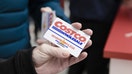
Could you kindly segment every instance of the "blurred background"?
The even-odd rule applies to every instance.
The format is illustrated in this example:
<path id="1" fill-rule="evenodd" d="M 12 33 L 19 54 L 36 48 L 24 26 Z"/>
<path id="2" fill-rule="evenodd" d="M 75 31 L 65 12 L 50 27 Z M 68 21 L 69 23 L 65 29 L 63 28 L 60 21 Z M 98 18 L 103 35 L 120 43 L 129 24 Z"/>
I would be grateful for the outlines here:
<path id="1" fill-rule="evenodd" d="M 131 74 L 132 72 L 131 73 L 129 71 L 127 71 L 129 68 L 132 68 L 132 67 L 130 67 L 132 65 L 132 61 L 129 60 L 116 59 L 116 60 L 114 59 L 114 64 L 113 65 L 115 65 L 115 66 L 118 65 L 118 68 L 120 67 L 120 68 L 123 68 L 122 70 L 119 69 L 120 71 L 126 71 L 126 73 L 125 74 Z M 34 34 L 34 22 L 32 21 L 32 18 L 30 23 L 30 35 L 31 35 L 31 44 L 32 44 L 32 46 L 35 46 L 36 45 L 36 42 L 35 42 L 35 34 Z M 65 5 L 63 6 L 64 7 L 65 14 L 67 17 L 69 17 L 70 13 L 69 13 L 69 0 L 61 0 L 61 1 L 64 1 L 64 4 L 62 3 L 62 5 Z M 58 74 L 67 74 L 68 68 Z M 132 18 L 132 10 L 128 11 L 129 16 Z M 40 32 L 38 33 L 38 38 L 41 38 L 42 35 L 41 34 Z M 116 67 L 114 68 L 112 67 L 113 69 L 112 69 L 114 72 L 117 72 L 117 69 L 115 69 Z M 119 65 L 124 65 L 124 68 L 120 66 Z M 126 68 L 125 70 L 124 68 Z M 128 68 L 129 65 L 129 68 Z M 115 73 L 118 74 L 118 73 Z M 119 62 L 121 62 L 119 63 Z M 122 63 L 122 62 L 124 62 Z M 121 63 L 121 64 L 120 63 Z M 131 64 L 131 65 L 130 65 Z M 128 72 L 128 73 L 127 72 Z M 84 73 L 85 74 L 85 73 Z M 113 73 L 112 73 L 113 74 Z M 123 74 L 123 73 L 122 73 Z"/>

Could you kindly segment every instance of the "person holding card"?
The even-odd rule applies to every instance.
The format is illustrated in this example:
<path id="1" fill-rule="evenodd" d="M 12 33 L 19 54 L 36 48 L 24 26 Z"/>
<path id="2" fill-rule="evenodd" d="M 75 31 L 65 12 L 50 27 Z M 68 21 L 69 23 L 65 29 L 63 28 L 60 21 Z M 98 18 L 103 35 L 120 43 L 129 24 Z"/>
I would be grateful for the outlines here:
<path id="1" fill-rule="evenodd" d="M 87 57 L 88 53 L 84 50 L 78 57 L 74 57 L 70 55 L 70 53 L 66 50 L 58 47 L 54 45 L 51 45 L 47 43 L 46 42 L 45 44 L 43 39 L 40 39 L 37 41 L 39 45 L 37 47 L 33 47 L 27 50 L 22 50 L 20 51 L 14 56 L 13 57 L 3 61 L 0 61 L 0 74 L 56 74 L 60 72 L 66 68 L 76 63 L 81 61 Z M 88 29 L 84 29 L 86 30 L 82 30 L 82 31 L 91 36 L 92 34 L 92 30 Z M 79 23 L 75 23 L 71 24 L 76 28 L 79 29 L 81 28 L 81 24 Z M 89 40 L 84 49 L 85 49 L 92 45 L 92 41 L 90 40 Z"/>

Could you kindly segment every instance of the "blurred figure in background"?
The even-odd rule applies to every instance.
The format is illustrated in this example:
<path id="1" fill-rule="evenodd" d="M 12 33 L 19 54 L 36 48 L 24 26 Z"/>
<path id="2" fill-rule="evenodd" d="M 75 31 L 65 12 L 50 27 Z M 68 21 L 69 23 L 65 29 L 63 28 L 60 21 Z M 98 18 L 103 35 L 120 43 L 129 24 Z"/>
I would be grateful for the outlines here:
<path id="1" fill-rule="evenodd" d="M 59 0 L 12 0 L 14 1 L 6 0 L 0 0 L 0 36 L 0 59 L 6 59 L 14 55 L 17 51 L 22 49 L 26 49 L 30 47 L 31 47 L 30 41 L 29 28 L 29 15 L 28 10 L 30 10 L 31 15 L 34 19 L 34 21 L 40 25 L 41 15 L 40 8 L 43 7 L 50 7 L 54 10 L 56 11 L 56 15 L 66 21 L 67 20 L 68 20 L 64 14 L 64 13 L 60 5 L 60 4 Z M 28 7 L 29 5 L 29 9 Z"/>
<path id="2" fill-rule="evenodd" d="M 105 44 L 108 35 L 114 19 L 121 2 L 121 0 L 70 0 L 70 16 L 71 22 L 78 22 L 82 23 L 82 29 L 89 28 L 91 28 L 92 29 L 94 33 L 92 37 L 91 38 L 93 42 L 93 45 L 89 48 L 86 50 L 89 54 L 89 55 L 85 60 L 74 65 L 69 68 L 68 74 L 84 74 L 82 73 L 86 72 L 86 74 L 108 74 L 109 72 L 109 59 L 103 58 L 103 51 Z"/>

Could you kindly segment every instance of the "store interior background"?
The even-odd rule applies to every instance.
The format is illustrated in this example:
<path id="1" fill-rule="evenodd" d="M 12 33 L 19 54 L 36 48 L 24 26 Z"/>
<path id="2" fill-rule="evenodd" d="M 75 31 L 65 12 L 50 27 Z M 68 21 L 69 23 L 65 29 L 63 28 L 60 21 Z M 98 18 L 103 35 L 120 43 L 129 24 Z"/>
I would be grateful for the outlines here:
<path id="1" fill-rule="evenodd" d="M 36 44 L 37 43 L 33 40 L 35 40 L 34 33 L 34 22 L 32 20 L 30 23 L 30 29 L 31 41 L 32 46 L 35 46 Z M 69 17 L 70 13 L 69 12 L 69 0 L 64 0 L 64 11 L 66 16 Z M 67 74 L 67 72 L 68 68 L 63 71 L 58 74 Z M 42 36 L 40 32 L 39 33 L 38 37 L 41 38 Z M 132 74 L 130 73 L 125 73 L 128 74 Z M 116 72 L 115 69 L 114 72 Z M 118 61 L 118 63 L 119 63 L 119 62 Z M 84 74 L 85 74 L 85 73 L 84 72 Z"/>

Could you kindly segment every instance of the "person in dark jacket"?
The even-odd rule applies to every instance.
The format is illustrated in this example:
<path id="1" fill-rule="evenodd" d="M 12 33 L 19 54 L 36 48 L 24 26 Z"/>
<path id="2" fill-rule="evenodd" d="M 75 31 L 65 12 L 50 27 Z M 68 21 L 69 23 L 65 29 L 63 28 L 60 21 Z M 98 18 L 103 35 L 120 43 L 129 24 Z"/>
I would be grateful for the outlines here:
<path id="1" fill-rule="evenodd" d="M 14 1 L 6 0 L 0 0 L 0 36 L 0 59 L 6 59 L 14 55 L 17 51 L 22 49 L 26 49 L 30 47 L 31 47 L 30 41 L 29 28 L 29 13 L 34 18 L 35 22 L 36 22 L 40 23 L 41 18 L 41 14 L 40 9 L 42 7 L 50 7 L 54 10 L 56 11 L 56 15 L 62 19 L 66 21 L 69 21 L 67 17 L 64 14 L 63 10 L 60 5 L 59 0 L 12 0 Z M 32 11 L 32 15 L 31 13 Z"/>
<path id="2" fill-rule="evenodd" d="M 40 44 L 36 47 L 31 48 L 27 50 L 22 50 L 18 52 L 15 56 L 7 59 L 3 61 L 0 61 L 0 74 L 56 74 L 60 72 L 66 68 L 78 62 L 79 62 L 87 57 L 87 53 L 85 51 L 80 54 L 79 57 L 76 57 L 70 56 L 70 54 L 67 50 L 59 48 L 60 47 L 53 46 L 43 42 L 44 40 L 42 39 L 40 40 L 38 40 L 38 44 Z M 92 35 L 92 30 L 88 29 L 87 30 L 83 30 L 86 34 L 91 35 Z M 75 23 L 72 25 L 78 29 L 80 29 L 81 25 L 79 23 Z M 86 48 L 90 46 L 91 46 L 92 42 L 90 39 L 89 42 L 86 44 L 85 48 Z"/>
<path id="3" fill-rule="evenodd" d="M 89 28 L 91 28 L 94 32 L 94 33 L 91 39 L 93 40 L 93 45 L 89 48 L 86 50 L 89 54 L 89 56 L 84 60 L 83 61 L 76 64 L 70 67 L 68 71 L 68 74 L 83 74 L 85 72 L 87 74 L 108 74 L 109 72 L 109 59 L 107 58 L 103 58 L 103 51 L 105 44 L 108 35 L 114 19 L 120 5 L 121 1 L 122 0 L 69 0 L 70 2 L 70 16 L 71 22 L 75 22 L 77 21 L 81 23 L 82 23 L 82 29 Z"/>

